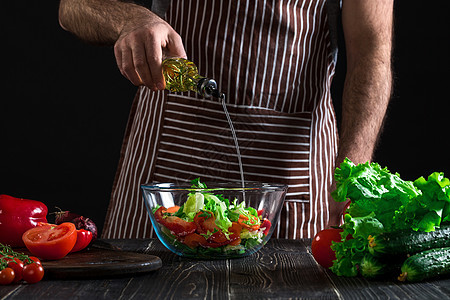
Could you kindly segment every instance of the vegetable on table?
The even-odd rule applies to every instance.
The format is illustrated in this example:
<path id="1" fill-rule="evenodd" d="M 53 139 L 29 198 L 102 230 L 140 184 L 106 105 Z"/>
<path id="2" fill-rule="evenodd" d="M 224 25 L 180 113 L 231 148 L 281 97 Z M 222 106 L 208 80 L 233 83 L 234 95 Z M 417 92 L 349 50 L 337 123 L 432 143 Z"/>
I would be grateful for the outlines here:
<path id="1" fill-rule="evenodd" d="M 450 180 L 440 172 L 434 172 L 427 178 L 421 177 L 414 181 L 406 181 L 400 178 L 399 174 L 390 172 L 387 168 L 383 168 L 377 163 L 367 163 L 356 165 L 347 158 L 335 172 L 336 190 L 332 192 L 333 200 L 341 202 L 350 201 L 341 228 L 341 241 L 333 242 L 331 248 L 335 251 L 336 259 L 330 269 L 337 275 L 350 277 L 360 275 L 368 277 L 375 277 L 381 274 L 392 275 L 390 267 L 395 267 L 399 271 L 400 265 L 406 258 L 406 254 L 413 254 L 428 249 L 447 246 L 449 238 L 450 212 Z M 389 262 L 388 257 L 397 257 L 397 263 Z M 450 258 L 442 254 L 440 257 L 448 262 Z"/>
<path id="2" fill-rule="evenodd" d="M 404 281 L 408 281 L 415 282 L 424 280 L 436 277 L 442 275 L 450 274 L 450 247 L 446 247 L 442 248 L 437 248 L 424 251 L 416 254 L 406 259 L 401 268 L 401 273 L 397 280 Z"/>
<path id="3" fill-rule="evenodd" d="M 37 222 L 47 222 L 46 218 L 48 210 L 45 204 L 38 201 L 19 198 L 6 195 L 0 195 L 0 243 L 9 245 L 12 247 L 23 247 L 24 245 L 22 238 L 23 233 L 29 229 L 37 226 Z"/>
<path id="4" fill-rule="evenodd" d="M 12 283 L 14 279 L 15 275 L 14 270 L 11 268 L 7 267 L 1 270 L 0 271 L 0 285 L 6 285 Z"/>
<path id="5" fill-rule="evenodd" d="M 336 258 L 335 252 L 331 249 L 332 241 L 337 242 L 341 242 L 341 235 L 342 229 L 329 228 L 331 229 L 325 229 L 317 233 L 314 237 L 311 244 L 311 248 L 312 254 L 314 258 L 322 267 L 326 268 L 330 268 L 333 264 L 333 262 Z"/>
<path id="6" fill-rule="evenodd" d="M 38 258 L 30 256 L 14 251 L 11 247 L 1 244 L 0 245 L 0 285 L 4 285 L 12 283 L 16 283 L 23 280 L 29 283 L 35 283 L 43 279 L 44 274 L 44 270 L 40 261 Z"/>
<path id="7" fill-rule="evenodd" d="M 68 254 L 72 250 L 76 243 L 77 239 L 77 233 L 75 225 L 72 223 L 67 222 L 59 225 L 54 225 L 52 224 L 40 226 L 30 229 L 23 234 L 23 240 L 28 250 L 34 255 L 40 258 L 50 260 L 54 260 L 62 258 Z"/>
<path id="8" fill-rule="evenodd" d="M 79 230 L 77 230 L 77 237 L 76 242 L 74 246 L 70 252 L 71 253 L 80 251 L 86 248 L 91 242 L 93 237 L 92 236 L 92 232 L 87 230 L 81 229 Z"/>
<path id="9" fill-rule="evenodd" d="M 42 279 L 44 275 L 44 270 L 41 264 L 32 263 L 32 264 L 25 265 L 23 271 L 23 278 L 26 282 L 31 283 L 36 283 L 42 280 Z"/>
<path id="10" fill-rule="evenodd" d="M 68 211 L 64 211 L 58 208 L 59 212 L 51 213 L 56 215 L 55 220 L 55 224 L 58 225 L 63 223 L 68 222 L 75 224 L 77 230 L 81 230 L 82 229 L 90 231 L 92 233 L 92 237 L 91 242 L 95 241 L 97 238 L 98 232 L 97 227 L 93 220 L 87 217 Z"/>
<path id="11" fill-rule="evenodd" d="M 369 252 L 375 256 L 383 257 L 382 256 L 404 255 L 411 254 L 434 248 L 445 247 L 450 247 L 450 225 L 442 225 L 441 227 L 431 232 L 425 232 L 408 230 L 404 230 L 392 232 L 385 232 L 378 235 L 368 237 Z"/>

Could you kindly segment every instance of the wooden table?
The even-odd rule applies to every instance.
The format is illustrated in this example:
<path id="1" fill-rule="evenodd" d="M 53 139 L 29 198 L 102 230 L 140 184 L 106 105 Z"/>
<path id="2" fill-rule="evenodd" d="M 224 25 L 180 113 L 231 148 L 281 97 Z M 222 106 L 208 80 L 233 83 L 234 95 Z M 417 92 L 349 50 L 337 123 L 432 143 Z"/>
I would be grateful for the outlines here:
<path id="1" fill-rule="evenodd" d="M 44 280 L 36 284 L 19 284 L 0 287 L 0 299 L 206 299 L 285 299 L 289 298 L 332 299 L 450 299 L 450 277 L 431 281 L 411 284 L 392 281 L 369 281 L 363 278 L 347 278 L 339 277 L 317 265 L 311 256 L 309 240 L 283 240 L 271 239 L 262 250 L 248 257 L 239 259 L 208 261 L 200 261 L 178 257 L 165 248 L 157 239 L 147 239 L 145 240 L 107 240 L 105 241 L 124 250 L 134 251 L 156 255 L 162 259 L 163 265 L 159 270 L 142 275 L 80 280 Z"/>

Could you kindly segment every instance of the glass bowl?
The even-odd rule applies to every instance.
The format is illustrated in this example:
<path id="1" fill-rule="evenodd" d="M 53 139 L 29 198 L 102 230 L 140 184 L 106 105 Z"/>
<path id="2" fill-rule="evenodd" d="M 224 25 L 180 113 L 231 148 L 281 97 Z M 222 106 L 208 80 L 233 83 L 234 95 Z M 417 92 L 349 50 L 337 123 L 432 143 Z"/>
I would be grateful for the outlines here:
<path id="1" fill-rule="evenodd" d="M 144 199 L 150 219 L 160 241 L 171 251 L 181 256 L 199 259 L 222 259 L 243 257 L 254 253 L 262 248 L 270 238 L 279 219 L 281 210 L 286 194 L 287 186 L 282 184 L 271 184 L 251 182 L 246 182 L 243 189 L 242 183 L 209 183 L 194 186 L 190 183 L 183 184 L 163 183 L 154 183 L 141 185 Z"/>

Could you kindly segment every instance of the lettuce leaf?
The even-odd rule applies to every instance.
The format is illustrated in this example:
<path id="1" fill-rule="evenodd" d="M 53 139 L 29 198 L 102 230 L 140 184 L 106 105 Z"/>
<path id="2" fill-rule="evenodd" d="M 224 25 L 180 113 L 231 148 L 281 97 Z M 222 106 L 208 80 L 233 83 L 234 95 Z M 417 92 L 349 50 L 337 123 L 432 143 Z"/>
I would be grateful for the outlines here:
<path id="1" fill-rule="evenodd" d="M 390 172 L 387 168 L 382 168 L 378 163 L 368 163 L 356 165 L 347 158 L 335 172 L 336 190 L 332 192 L 332 197 L 337 201 L 342 202 L 350 199 L 351 203 L 347 211 L 342 228 L 342 242 L 333 244 L 332 248 L 336 254 L 336 259 L 331 269 L 335 274 L 343 276 L 357 276 L 358 268 L 364 257 L 369 257 L 368 244 L 368 238 L 383 232 L 388 232 L 400 230 L 418 230 L 426 232 L 433 231 L 443 222 L 450 222 L 450 180 L 444 177 L 443 173 L 437 172 L 433 173 L 426 179 L 421 177 L 413 182 L 401 179 L 399 174 Z M 348 239 L 349 235 L 354 238 Z"/>
<path id="2" fill-rule="evenodd" d="M 356 165 L 347 158 L 335 172 L 336 190 L 331 193 L 335 201 L 342 202 L 350 199 L 352 203 L 347 211 L 354 217 L 360 217 L 375 213 L 375 217 L 380 221 L 387 230 L 395 228 L 394 220 L 395 212 L 398 208 L 420 195 L 421 193 L 412 182 L 402 180 L 398 174 L 392 174 L 387 168 L 383 168 L 377 163 L 367 163 Z"/>
<path id="3" fill-rule="evenodd" d="M 443 172 L 435 172 L 428 176 L 427 181 L 423 176 L 414 181 L 414 185 L 421 191 L 421 195 L 413 199 L 399 208 L 397 214 L 396 212 L 395 221 L 399 224 L 406 224 L 408 228 L 415 230 L 423 231 L 427 232 L 434 231 L 436 226 L 439 226 L 442 221 L 450 221 L 450 180 L 444 177 Z"/>
<path id="4" fill-rule="evenodd" d="M 201 193 L 198 192 L 194 193 L 190 193 L 187 200 L 183 205 L 183 212 L 186 216 L 188 221 L 193 221 L 194 218 L 198 211 L 199 212 L 203 208 L 205 204 L 204 202 L 205 196 Z"/>
<path id="5" fill-rule="evenodd" d="M 383 225 L 374 217 L 374 213 L 369 214 L 369 215 L 361 217 L 353 217 L 348 214 L 345 217 L 345 221 L 342 226 L 343 232 L 341 233 L 342 241 L 338 243 L 333 242 L 332 248 L 336 254 L 336 258 L 331 269 L 336 275 L 351 277 L 358 275 L 358 267 L 365 256 L 370 255 L 368 248 L 368 236 L 378 234 L 384 231 Z"/>
<path id="6" fill-rule="evenodd" d="M 228 228 L 232 226 L 232 222 L 228 219 L 227 214 L 227 210 L 229 205 L 228 201 L 223 201 L 226 200 L 222 197 L 207 193 L 205 193 L 205 204 L 204 208 L 205 210 L 213 212 L 215 217 L 215 222 L 217 226 L 225 232 L 227 232 Z"/>

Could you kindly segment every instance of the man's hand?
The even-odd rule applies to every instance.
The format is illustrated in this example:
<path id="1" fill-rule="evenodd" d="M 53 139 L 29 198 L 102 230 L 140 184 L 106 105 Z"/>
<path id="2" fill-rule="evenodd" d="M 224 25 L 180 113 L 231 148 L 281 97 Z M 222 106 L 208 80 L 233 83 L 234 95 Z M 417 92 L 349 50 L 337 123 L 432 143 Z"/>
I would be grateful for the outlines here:
<path id="1" fill-rule="evenodd" d="M 154 90 L 164 89 L 165 85 L 161 65 L 163 57 L 163 53 L 167 56 L 187 58 L 181 38 L 171 26 L 157 15 L 146 8 L 132 3 L 113 0 L 60 0 L 59 20 L 62 27 L 88 42 L 99 44 L 113 45 L 117 63 L 121 73 L 135 85 L 144 85 Z"/>
<path id="2" fill-rule="evenodd" d="M 186 59 L 186 55 L 181 38 L 170 25 L 153 13 L 150 12 L 143 17 L 131 20 L 125 25 L 114 47 L 114 51 L 118 67 L 123 75 L 135 85 L 144 85 L 154 90 L 161 90 L 165 88 L 165 82 L 163 77 L 161 64 L 164 56 L 181 57 Z"/>

